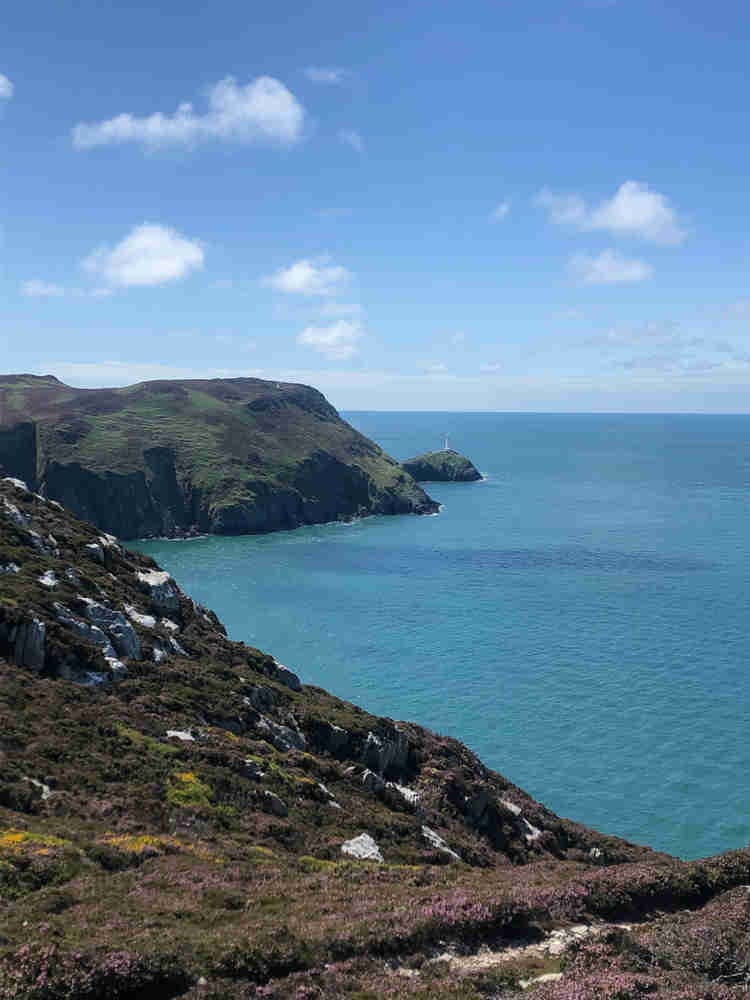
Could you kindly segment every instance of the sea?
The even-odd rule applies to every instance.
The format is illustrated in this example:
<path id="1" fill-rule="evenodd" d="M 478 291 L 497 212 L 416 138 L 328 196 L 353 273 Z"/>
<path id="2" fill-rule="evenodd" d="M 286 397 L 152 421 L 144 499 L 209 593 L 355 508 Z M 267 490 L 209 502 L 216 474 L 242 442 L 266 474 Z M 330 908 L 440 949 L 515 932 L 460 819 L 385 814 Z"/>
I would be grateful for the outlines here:
<path id="1" fill-rule="evenodd" d="M 463 741 L 488 764 L 562 816 L 684 858 L 696 858 L 750 843 L 750 416 L 350 412 L 344 417 L 399 460 L 443 445 L 444 435 L 482 471 L 484 480 L 473 484 L 429 484 L 425 488 L 443 507 L 437 516 L 376 517 L 265 535 L 135 543 L 169 569 L 188 593 L 217 612 L 233 638 L 264 649 L 312 683 L 381 715 L 414 721 Z"/>

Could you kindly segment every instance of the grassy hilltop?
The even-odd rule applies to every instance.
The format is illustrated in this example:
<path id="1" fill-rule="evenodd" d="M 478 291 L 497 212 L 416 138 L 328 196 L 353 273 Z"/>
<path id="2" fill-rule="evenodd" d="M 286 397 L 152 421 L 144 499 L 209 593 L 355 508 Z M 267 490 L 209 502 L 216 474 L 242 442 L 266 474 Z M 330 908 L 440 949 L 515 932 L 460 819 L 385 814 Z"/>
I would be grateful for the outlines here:
<path id="1" fill-rule="evenodd" d="M 307 386 L 250 379 L 227 379 L 149 382 L 118 389 L 75 389 L 50 376 L 0 375 L 0 470 L 33 484 L 74 511 L 121 537 L 185 533 L 192 530 L 228 533 L 267 531 L 373 513 L 425 513 L 437 507 L 401 466 L 343 420 L 320 392 Z"/>
<path id="2" fill-rule="evenodd" d="M 410 724 L 377 717 L 301 680 L 270 655 L 228 639 L 218 617 L 189 598 L 157 564 L 14 481 L 0 480 L 0 1000 L 245 1000 L 252 997 L 304 1000 L 403 998 L 453 1000 L 530 996 L 538 1000 L 729 1000 L 743 996 L 750 971 L 750 851 L 740 851 L 687 864 L 558 817 L 455 741 Z"/>

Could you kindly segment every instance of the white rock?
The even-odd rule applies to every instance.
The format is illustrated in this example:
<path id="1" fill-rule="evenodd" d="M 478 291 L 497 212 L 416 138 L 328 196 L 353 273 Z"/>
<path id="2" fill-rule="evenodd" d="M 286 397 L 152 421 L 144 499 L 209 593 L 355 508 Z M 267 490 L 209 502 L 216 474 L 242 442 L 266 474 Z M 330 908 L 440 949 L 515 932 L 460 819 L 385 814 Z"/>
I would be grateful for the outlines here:
<path id="1" fill-rule="evenodd" d="M 26 777 L 24 780 L 31 784 L 35 787 L 40 790 L 42 800 L 45 801 L 51 797 L 52 793 L 51 789 L 49 786 L 35 778 Z"/>
<path id="2" fill-rule="evenodd" d="M 388 790 L 394 792 L 404 800 L 411 808 L 418 809 L 420 805 L 419 793 L 415 790 L 395 782 L 388 782 L 387 786 Z"/>
<path id="3" fill-rule="evenodd" d="M 180 656 L 187 657 L 190 656 L 185 649 L 181 645 L 174 637 L 169 637 L 169 643 L 171 648 L 173 652 Z"/>
<path id="4" fill-rule="evenodd" d="M 537 840 L 542 835 L 542 831 L 531 824 L 527 819 L 523 818 L 523 822 L 526 827 L 528 832 L 524 835 L 528 843 L 531 843 Z"/>
<path id="5" fill-rule="evenodd" d="M 381 793 L 385 790 L 385 783 L 384 779 L 371 770 L 366 769 L 361 777 L 361 781 L 365 788 L 373 794 L 377 795 Z"/>
<path id="6" fill-rule="evenodd" d="M 195 737 L 188 731 L 168 730 L 166 734 L 167 738 L 175 738 L 187 742 L 195 742 Z"/>
<path id="7" fill-rule="evenodd" d="M 559 972 L 554 973 L 545 973 L 533 978 L 519 980 L 519 984 L 524 991 L 531 986 L 536 984 L 554 982 L 558 981 L 563 978 L 563 973 Z"/>
<path id="8" fill-rule="evenodd" d="M 100 647 L 103 655 L 116 680 L 127 675 L 127 667 L 118 659 L 116 651 L 108 635 L 97 625 L 82 621 L 72 614 L 67 607 L 58 602 L 55 606 L 58 620 L 80 637 Z M 86 599 L 90 604 L 96 604 Z"/>
<path id="9" fill-rule="evenodd" d="M 433 848 L 451 857 L 452 859 L 460 861 L 461 859 L 460 855 L 449 847 L 445 841 L 440 836 L 437 832 L 426 826 L 422 826 L 422 835 Z"/>
<path id="10" fill-rule="evenodd" d="M 133 659 L 141 659 L 140 641 L 133 627 L 119 611 L 115 611 L 89 598 L 82 598 L 86 604 L 86 616 L 96 625 L 107 632 L 118 654 Z"/>
<path id="11" fill-rule="evenodd" d="M 20 572 L 20 567 L 16 563 L 12 562 L 4 566 L 0 566 L 0 574 L 6 573 L 10 574 L 11 573 L 16 574 Z"/>
<path id="12" fill-rule="evenodd" d="M 169 631 L 174 633 L 179 632 L 180 628 L 178 624 L 171 620 L 167 618 L 163 618 L 160 620 L 160 624 Z"/>
<path id="13" fill-rule="evenodd" d="M 30 522 L 29 517 L 21 512 L 16 505 L 4 498 L 2 500 L 2 507 L 4 512 L 16 526 L 23 528 L 27 528 Z"/>
<path id="14" fill-rule="evenodd" d="M 302 686 L 299 676 L 293 671 L 278 661 L 274 659 L 275 671 L 275 679 L 292 690 L 296 691 L 300 691 Z"/>
<path id="15" fill-rule="evenodd" d="M 18 478 L 12 477 L 4 477 L 3 481 L 12 485 L 17 488 L 25 492 L 29 492 L 27 484 L 22 480 Z"/>
<path id="16" fill-rule="evenodd" d="M 136 572 L 136 577 L 140 586 L 148 594 L 157 610 L 163 614 L 179 612 L 179 592 L 170 574 L 165 571 L 155 570 L 140 570 Z"/>
<path id="17" fill-rule="evenodd" d="M 514 803 L 509 800 L 505 799 L 500 799 L 500 804 L 516 816 L 520 816 L 522 811 L 520 807 Z"/>
<path id="18" fill-rule="evenodd" d="M 361 860 L 371 860 L 382 863 L 384 859 L 378 846 L 372 837 L 367 833 L 364 833 L 343 843 L 341 847 L 341 852 L 346 855 Z"/>
<path id="19" fill-rule="evenodd" d="M 146 628 L 154 628 L 156 625 L 156 618 L 153 616 L 139 612 L 135 607 L 129 604 L 125 604 L 124 606 L 126 614 L 134 622 Z"/>
<path id="20" fill-rule="evenodd" d="M 58 580 L 53 570 L 48 570 L 43 575 L 38 578 L 39 583 L 46 587 L 51 589 L 56 588 L 58 584 Z"/>

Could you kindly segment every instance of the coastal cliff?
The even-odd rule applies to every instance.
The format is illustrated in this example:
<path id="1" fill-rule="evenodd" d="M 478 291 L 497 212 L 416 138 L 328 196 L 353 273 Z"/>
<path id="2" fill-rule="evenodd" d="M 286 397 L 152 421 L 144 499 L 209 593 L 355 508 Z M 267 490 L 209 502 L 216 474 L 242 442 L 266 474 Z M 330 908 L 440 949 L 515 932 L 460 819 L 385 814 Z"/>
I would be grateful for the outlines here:
<path id="1" fill-rule="evenodd" d="M 750 973 L 750 850 L 687 863 L 561 818 L 482 762 L 462 744 L 413 724 L 379 717 L 308 684 L 269 654 L 230 640 L 217 616 L 184 593 L 174 579 L 154 563 L 15 480 L 0 480 L 0 994 L 1 1000 L 198 1000 L 392 998 L 471 1000 L 524 995 L 540 1000 L 732 999 L 743 995 Z"/>
<path id="2" fill-rule="evenodd" d="M 439 508 L 394 460 L 343 420 L 320 392 L 308 386 L 248 379 L 149 382 L 121 389 L 84 390 L 67 386 L 51 376 L 0 375 L 0 472 L 16 477 L 108 532 L 127 538 L 205 533 L 234 534 L 265 532 L 371 514 L 433 513 Z"/>
<path id="3" fill-rule="evenodd" d="M 442 450 L 425 453 L 402 462 L 402 467 L 416 482 L 472 482 L 482 480 L 482 475 L 470 460 L 455 450 L 446 448 Z"/>

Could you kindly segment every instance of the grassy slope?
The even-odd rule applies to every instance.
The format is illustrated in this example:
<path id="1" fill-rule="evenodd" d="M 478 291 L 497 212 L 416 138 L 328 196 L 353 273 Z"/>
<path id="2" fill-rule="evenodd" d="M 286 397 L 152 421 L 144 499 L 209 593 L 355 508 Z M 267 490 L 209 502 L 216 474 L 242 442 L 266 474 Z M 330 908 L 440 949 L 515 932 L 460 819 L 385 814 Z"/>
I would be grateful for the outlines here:
<path id="1" fill-rule="evenodd" d="M 355 464 L 364 470 L 378 490 L 392 489 L 404 493 L 420 493 L 398 464 L 375 444 L 346 424 L 318 391 L 305 386 L 252 379 L 152 382 L 119 389 L 79 390 L 66 386 L 51 377 L 0 376 L 0 426 L 10 426 L 22 420 L 36 420 L 40 427 L 41 463 L 50 458 L 64 464 L 76 462 L 95 472 L 130 473 L 144 469 L 143 447 L 165 446 L 175 449 L 178 475 L 203 490 L 207 499 L 236 504 L 253 498 L 252 480 L 284 487 L 292 482 L 299 463 L 320 449 L 347 464 Z M 263 409 L 250 409 L 261 401 L 268 405 Z"/>
<path id="2" fill-rule="evenodd" d="M 110 546 L 103 564 L 85 557 L 85 546 L 98 540 L 96 530 L 27 492 L 0 481 L 0 568 L 14 562 L 20 572 L 0 574 L 0 1000 L 197 997 L 453 997 L 468 1000 L 517 993 L 517 979 L 532 972 L 559 970 L 564 962 L 506 962 L 496 971 L 456 971 L 448 963 L 427 961 L 448 945 L 469 950 L 581 920 L 650 918 L 633 932 L 615 932 L 566 960 L 569 970 L 558 985 L 538 987 L 539 996 L 565 998 L 705 997 L 720 1000 L 741 995 L 718 977 L 741 974 L 749 967 L 747 893 L 720 894 L 750 879 L 750 852 L 739 852 L 688 865 L 560 819 L 482 763 L 460 744 L 410 724 L 395 725 L 312 687 L 286 687 L 271 656 L 227 639 L 217 619 L 181 594 L 174 617 L 182 649 L 157 666 L 150 653 L 172 635 L 134 574 L 154 566 L 150 559 Z M 100 653 L 56 621 L 55 601 L 83 616 L 86 596 L 120 609 L 127 603 L 158 619 L 154 626 L 138 626 L 143 659 L 129 662 L 129 677 L 115 686 L 89 689 L 12 665 L 8 625 L 35 617 L 47 624 L 47 675 L 72 657 L 81 668 L 104 669 Z M 392 741 L 400 730 L 410 749 L 397 778 L 419 794 L 421 814 L 397 797 L 371 792 L 363 782 L 362 748 L 369 732 Z M 301 729 L 308 740 L 304 750 L 274 747 L 249 701 L 262 706 L 264 718 Z M 385 864 L 347 860 L 341 842 L 364 831 L 370 832 L 382 849 Z M 421 832 L 426 823 L 465 859 L 457 864 L 429 846 Z M 466 805 L 484 798 L 497 808 L 494 827 L 475 822 Z M 339 751 L 326 750 L 319 736 L 334 724 L 347 734 Z M 511 802 L 543 835 L 529 841 L 524 823 L 501 802 Z M 56 541 L 58 552 L 40 550 L 29 531 Z M 61 581 L 50 590 L 38 578 L 49 570 Z M 191 732 L 193 742 L 166 737 L 169 729 Z M 682 912 L 652 922 L 664 909 Z M 75 568 L 77 580 L 65 579 L 65 567 Z M 282 815 L 269 793 L 286 804 Z"/>

